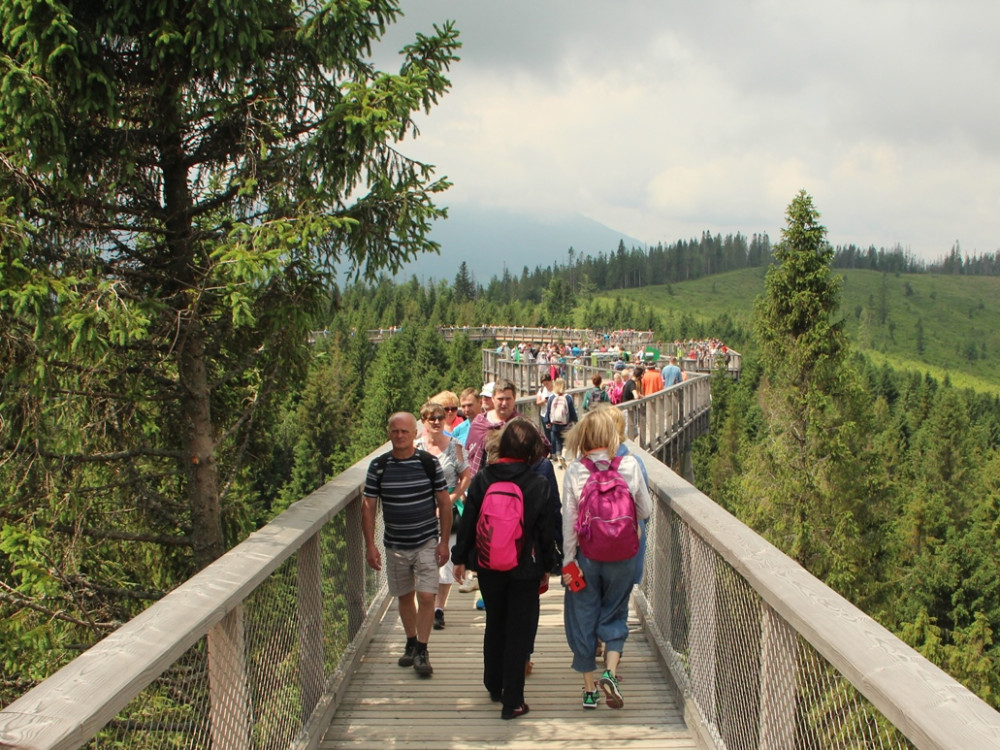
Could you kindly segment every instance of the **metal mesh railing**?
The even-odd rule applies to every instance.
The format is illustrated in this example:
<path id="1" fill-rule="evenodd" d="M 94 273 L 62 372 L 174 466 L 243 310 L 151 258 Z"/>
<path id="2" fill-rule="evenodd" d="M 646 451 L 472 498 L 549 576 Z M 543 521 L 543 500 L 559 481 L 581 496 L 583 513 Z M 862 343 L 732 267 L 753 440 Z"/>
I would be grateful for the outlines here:
<path id="1" fill-rule="evenodd" d="M 222 619 L 205 627 L 205 631 L 114 717 L 100 719 L 92 738 L 52 740 L 39 746 L 148 749 L 227 748 L 263 750 L 301 746 L 330 718 L 322 716 L 359 647 L 369 627 L 381 614 L 386 598 L 384 575 L 365 566 L 357 498 L 303 539 L 296 550 L 258 580 L 245 594 L 220 594 L 225 600 L 211 603 L 212 585 L 193 594 L 209 607 L 225 609 Z M 68 728 L 73 736 L 88 730 L 84 726 Z M 138 636 L 134 648 L 141 651 L 144 638 Z M 170 607 L 169 597 L 153 607 Z M 248 569 L 255 564 L 250 555 L 245 562 Z M 381 540 L 381 518 L 375 535 Z M 100 681 L 99 670 L 90 677 Z"/>
<path id="2" fill-rule="evenodd" d="M 735 555 L 732 540 L 707 539 L 679 513 L 662 485 L 657 492 L 659 499 L 649 523 L 645 571 L 640 597 L 640 611 L 671 672 L 674 681 L 711 744 L 728 750 L 899 749 L 918 747 L 987 747 L 961 739 L 963 717 L 943 716 L 953 726 L 940 732 L 952 740 L 930 742 L 921 728 L 897 726 L 878 708 L 794 626 L 764 599 L 769 582 L 747 577 L 747 566 L 734 567 L 715 547 L 728 547 L 729 556 Z M 970 724 L 994 732 L 1000 722 L 983 703 L 966 715 Z M 858 641 L 873 630 L 844 603 L 847 627 L 857 626 Z M 978 701 L 946 676 L 944 688 L 952 697 L 961 693 L 971 706 Z M 913 674 L 915 682 L 926 679 L 929 692 L 943 686 L 932 682 L 934 667 Z M 892 705 L 892 696 L 881 696 L 903 717 L 916 710 L 912 705 Z M 649 460 L 653 485 L 666 470 Z M 771 584 L 778 588 L 787 583 L 777 571 Z M 905 657 L 905 644 L 893 645 Z M 766 552 L 759 548 L 753 554 L 763 557 Z M 923 660 L 911 651 L 913 661 Z"/>

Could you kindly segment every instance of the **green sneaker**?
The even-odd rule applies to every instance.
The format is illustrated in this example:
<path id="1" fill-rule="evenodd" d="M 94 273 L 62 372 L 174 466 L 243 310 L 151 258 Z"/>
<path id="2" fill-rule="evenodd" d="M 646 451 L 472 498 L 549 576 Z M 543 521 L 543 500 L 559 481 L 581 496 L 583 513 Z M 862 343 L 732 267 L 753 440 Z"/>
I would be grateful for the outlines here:
<path id="1" fill-rule="evenodd" d="M 599 681 L 599 685 L 605 696 L 608 707 L 614 709 L 621 709 L 624 705 L 624 699 L 620 691 L 617 678 L 608 670 L 605 670 Z"/>
<path id="2" fill-rule="evenodd" d="M 600 694 L 598 690 L 590 691 L 585 690 L 584 688 L 583 695 L 582 705 L 584 709 L 596 709 L 598 706 Z"/>

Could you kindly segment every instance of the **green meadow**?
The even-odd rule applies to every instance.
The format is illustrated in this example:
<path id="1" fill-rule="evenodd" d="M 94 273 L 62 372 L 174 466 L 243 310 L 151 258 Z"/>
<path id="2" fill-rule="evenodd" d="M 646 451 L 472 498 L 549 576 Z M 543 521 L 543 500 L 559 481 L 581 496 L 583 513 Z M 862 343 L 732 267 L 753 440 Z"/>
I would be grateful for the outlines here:
<path id="1" fill-rule="evenodd" d="M 917 274 L 887 274 L 868 270 L 835 270 L 843 279 L 840 314 L 854 349 L 865 353 L 877 364 L 886 363 L 899 370 L 917 370 L 941 378 L 948 377 L 954 385 L 1000 394 L 1000 277 Z M 696 320 L 708 323 L 724 315 L 749 329 L 755 299 L 764 291 L 766 269 L 762 267 L 724 273 L 686 282 L 605 293 L 598 297 L 605 301 L 619 298 L 640 301 L 671 320 L 686 313 Z"/>

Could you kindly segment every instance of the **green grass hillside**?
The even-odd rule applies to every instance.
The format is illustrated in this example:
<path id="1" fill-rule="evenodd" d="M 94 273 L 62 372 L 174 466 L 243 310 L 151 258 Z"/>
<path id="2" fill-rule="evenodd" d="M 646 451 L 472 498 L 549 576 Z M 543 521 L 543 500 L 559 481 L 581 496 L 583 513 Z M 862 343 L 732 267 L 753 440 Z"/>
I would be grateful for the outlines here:
<path id="1" fill-rule="evenodd" d="M 886 362 L 897 369 L 927 372 L 942 379 L 946 374 L 956 386 L 1000 393 L 1000 278 L 919 274 L 896 275 L 860 270 L 835 271 L 844 278 L 840 313 L 855 349 L 867 353 L 877 363 Z M 684 312 L 701 321 L 711 321 L 724 314 L 749 326 L 754 301 L 764 290 L 765 269 L 757 268 L 710 276 L 693 281 L 607 293 L 601 299 L 623 298 L 642 302 L 674 320 Z"/>

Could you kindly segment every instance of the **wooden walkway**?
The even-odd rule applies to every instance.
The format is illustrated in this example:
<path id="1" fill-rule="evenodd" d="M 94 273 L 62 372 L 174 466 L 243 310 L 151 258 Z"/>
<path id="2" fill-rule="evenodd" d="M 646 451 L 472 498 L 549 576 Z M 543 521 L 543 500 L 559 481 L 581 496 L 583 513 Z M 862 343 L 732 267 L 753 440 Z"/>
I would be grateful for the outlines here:
<path id="1" fill-rule="evenodd" d="M 571 670 L 571 654 L 565 640 L 562 618 L 563 590 L 554 576 L 552 588 L 541 598 L 541 616 L 531 674 L 526 683 L 525 698 L 531 709 L 528 715 L 509 721 L 500 720 L 500 706 L 491 702 L 482 682 L 482 640 L 486 614 L 474 609 L 476 594 L 460 594 L 455 586 L 448 602 L 446 630 L 432 632 L 429 649 L 434 676 L 420 679 L 411 668 L 400 668 L 396 662 L 406 640 L 394 604 L 389 608 L 356 672 L 351 675 L 341 704 L 319 748 L 366 750 L 429 748 L 433 750 L 485 748 L 565 750 L 586 748 L 643 750 L 697 748 L 653 651 L 639 623 L 630 617 L 630 634 L 619 671 L 626 706 L 620 710 L 609 709 L 602 700 L 598 710 L 582 709 L 582 678 Z"/>

